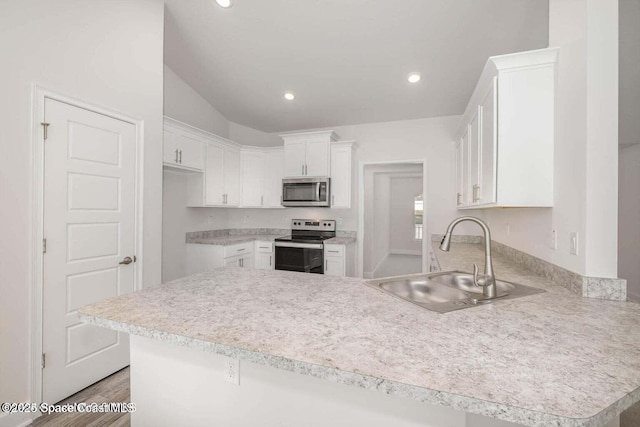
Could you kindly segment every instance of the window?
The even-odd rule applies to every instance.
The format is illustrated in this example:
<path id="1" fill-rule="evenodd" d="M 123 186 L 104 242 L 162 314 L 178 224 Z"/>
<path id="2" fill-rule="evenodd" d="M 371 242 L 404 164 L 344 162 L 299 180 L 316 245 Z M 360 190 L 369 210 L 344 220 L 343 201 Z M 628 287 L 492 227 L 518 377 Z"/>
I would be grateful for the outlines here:
<path id="1" fill-rule="evenodd" d="M 423 239 L 423 197 L 424 196 L 420 195 L 414 198 L 414 239 L 419 240 Z"/>

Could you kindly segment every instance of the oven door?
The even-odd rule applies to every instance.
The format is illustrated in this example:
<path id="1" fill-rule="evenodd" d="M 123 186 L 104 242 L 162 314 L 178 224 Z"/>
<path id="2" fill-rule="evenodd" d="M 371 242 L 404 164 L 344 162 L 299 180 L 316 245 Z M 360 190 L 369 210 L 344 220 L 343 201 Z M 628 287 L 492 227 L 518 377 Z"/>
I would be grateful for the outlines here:
<path id="1" fill-rule="evenodd" d="M 288 242 L 279 242 L 275 241 L 275 269 L 310 273 L 323 274 L 323 263 L 324 253 L 322 244 L 312 244 Z"/>
<path id="2" fill-rule="evenodd" d="M 283 179 L 283 195 L 282 206 L 311 206 L 328 207 L 330 198 L 330 178 L 322 177 L 324 178 L 307 178 Z"/>

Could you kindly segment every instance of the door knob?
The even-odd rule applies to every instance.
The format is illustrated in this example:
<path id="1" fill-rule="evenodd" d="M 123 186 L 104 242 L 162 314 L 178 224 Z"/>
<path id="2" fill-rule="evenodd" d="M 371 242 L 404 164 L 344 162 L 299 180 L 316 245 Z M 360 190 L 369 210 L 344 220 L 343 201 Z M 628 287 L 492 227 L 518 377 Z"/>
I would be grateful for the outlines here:
<path id="1" fill-rule="evenodd" d="M 122 264 L 127 265 L 133 262 L 133 259 L 130 257 L 128 256 L 124 258 L 119 264 Z"/>

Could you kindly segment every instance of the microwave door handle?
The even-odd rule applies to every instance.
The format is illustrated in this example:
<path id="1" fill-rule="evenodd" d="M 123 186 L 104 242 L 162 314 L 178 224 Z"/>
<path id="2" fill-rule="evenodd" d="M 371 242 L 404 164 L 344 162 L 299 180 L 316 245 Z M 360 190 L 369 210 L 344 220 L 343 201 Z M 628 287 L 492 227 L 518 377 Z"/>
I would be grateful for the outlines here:
<path id="1" fill-rule="evenodd" d="M 320 202 L 321 200 L 321 184 L 319 181 L 317 184 L 317 197 L 316 201 Z"/>

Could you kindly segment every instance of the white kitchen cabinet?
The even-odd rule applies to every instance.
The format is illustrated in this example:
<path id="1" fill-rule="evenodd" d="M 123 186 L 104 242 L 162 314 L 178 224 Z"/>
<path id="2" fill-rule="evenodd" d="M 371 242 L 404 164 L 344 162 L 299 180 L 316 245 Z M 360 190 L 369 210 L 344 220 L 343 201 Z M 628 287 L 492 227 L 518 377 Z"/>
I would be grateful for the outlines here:
<path id="1" fill-rule="evenodd" d="M 275 267 L 275 259 L 274 255 L 273 242 L 267 241 L 255 241 L 255 249 L 254 253 L 255 257 L 255 264 L 254 268 L 262 270 L 273 270 Z"/>
<path id="2" fill-rule="evenodd" d="M 239 149 L 219 144 L 209 141 L 206 148 L 205 178 L 204 193 L 206 206 L 238 206 L 240 202 L 240 153 Z"/>
<path id="3" fill-rule="evenodd" d="M 264 187 L 264 207 L 273 208 L 282 208 L 282 180 L 284 176 L 284 151 L 280 146 L 266 150 L 265 156 Z"/>
<path id="4" fill-rule="evenodd" d="M 165 122 L 163 136 L 163 165 L 178 169 L 182 169 L 202 171 L 204 162 L 202 137 L 191 131 L 189 127 L 179 122 Z"/>
<path id="5" fill-rule="evenodd" d="M 354 142 L 335 142 L 330 145 L 331 158 L 330 156 L 331 180 L 330 188 L 331 196 L 331 208 L 351 208 L 352 166 L 352 154 Z"/>
<path id="6" fill-rule="evenodd" d="M 240 207 L 267 208 L 281 207 L 283 169 L 283 150 L 279 148 L 259 149 L 253 148 L 242 149 L 241 154 L 241 181 L 242 185 L 241 194 L 242 194 Z"/>
<path id="7" fill-rule="evenodd" d="M 284 141 L 284 177 L 325 177 L 330 175 L 330 143 L 337 140 L 337 135 L 332 131 L 321 131 L 319 132 L 309 132 L 305 133 L 281 135 Z"/>
<path id="8" fill-rule="evenodd" d="M 261 207 L 264 203 L 264 191 L 265 183 L 264 179 L 265 173 L 265 153 L 255 150 L 241 150 L 241 174 L 242 190 L 241 205 L 244 207 Z"/>
<path id="9" fill-rule="evenodd" d="M 187 244 L 187 262 L 186 269 L 188 275 L 204 272 L 224 266 L 236 266 L 250 268 L 254 268 L 254 241 L 231 245 Z"/>
<path id="10" fill-rule="evenodd" d="M 486 65 L 463 116 L 456 138 L 456 198 L 459 209 L 502 207 L 553 207 L 554 109 L 555 77 L 558 48 L 548 48 L 534 51 L 491 57 Z"/>
<path id="11" fill-rule="evenodd" d="M 355 267 L 354 262 L 355 248 L 354 244 L 345 245 L 331 244 L 324 244 L 324 274 L 330 276 L 353 276 Z"/>

